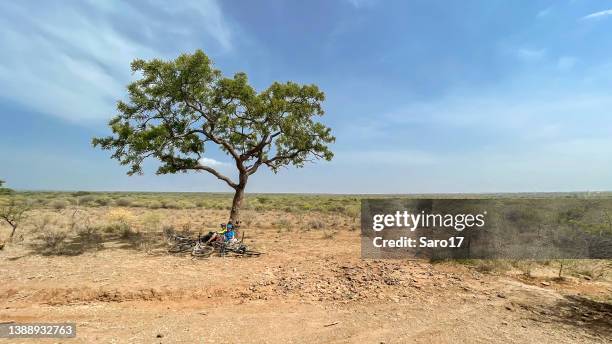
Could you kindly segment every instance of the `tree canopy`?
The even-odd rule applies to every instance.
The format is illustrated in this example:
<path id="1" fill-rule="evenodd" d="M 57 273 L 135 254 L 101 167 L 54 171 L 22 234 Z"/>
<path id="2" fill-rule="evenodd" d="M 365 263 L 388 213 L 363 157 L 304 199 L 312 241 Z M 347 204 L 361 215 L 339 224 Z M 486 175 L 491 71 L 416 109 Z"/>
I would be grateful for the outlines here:
<path id="1" fill-rule="evenodd" d="M 184 54 L 171 61 L 156 59 L 147 61 L 140 59 L 133 61 L 131 67 L 133 72 L 140 73 L 142 77 L 128 85 L 128 101 L 119 101 L 117 106 L 118 114 L 109 123 L 114 135 L 106 137 L 93 139 L 94 146 L 113 151 L 112 157 L 130 168 L 128 174 L 141 174 L 144 160 L 149 157 L 158 159 L 161 163 L 156 174 L 163 174 L 193 171 L 205 171 L 212 174 L 237 191 L 243 191 L 249 177 L 264 164 L 276 173 L 282 167 L 290 165 L 301 167 L 307 162 L 317 159 L 332 160 L 333 154 L 327 146 L 335 140 L 330 129 L 314 119 L 324 114 L 321 103 L 325 100 L 324 93 L 315 85 L 300 85 L 293 82 L 275 83 L 259 93 L 249 84 L 245 73 L 236 73 L 232 78 L 224 77 L 221 72 L 213 67 L 213 63 L 200 49 L 192 54 Z M 216 145 L 232 159 L 238 172 L 238 180 L 234 180 L 215 169 L 202 163 L 207 143 Z"/>
<path id="2" fill-rule="evenodd" d="M 12 194 L 13 192 L 13 190 L 8 188 L 3 187 L 3 186 L 5 183 L 5 181 L 4 180 L 0 180 L 0 194 Z"/>

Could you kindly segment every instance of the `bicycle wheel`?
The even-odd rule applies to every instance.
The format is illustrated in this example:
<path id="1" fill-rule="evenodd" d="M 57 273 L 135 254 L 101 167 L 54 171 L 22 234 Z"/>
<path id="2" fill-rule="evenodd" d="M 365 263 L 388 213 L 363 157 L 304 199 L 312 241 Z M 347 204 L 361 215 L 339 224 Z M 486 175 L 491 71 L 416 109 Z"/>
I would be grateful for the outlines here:
<path id="1" fill-rule="evenodd" d="M 228 252 L 227 246 L 225 243 L 219 242 L 213 242 L 212 245 L 213 249 L 218 252 L 220 256 L 225 256 Z"/>
<path id="2" fill-rule="evenodd" d="M 214 251 L 214 247 L 208 246 L 197 245 L 192 249 L 191 254 L 192 256 L 200 258 L 206 258 L 211 256 Z"/>
<path id="3" fill-rule="evenodd" d="M 191 238 L 187 237 L 177 236 L 173 238 L 174 241 L 178 243 L 191 243 L 195 242 L 195 240 Z"/>

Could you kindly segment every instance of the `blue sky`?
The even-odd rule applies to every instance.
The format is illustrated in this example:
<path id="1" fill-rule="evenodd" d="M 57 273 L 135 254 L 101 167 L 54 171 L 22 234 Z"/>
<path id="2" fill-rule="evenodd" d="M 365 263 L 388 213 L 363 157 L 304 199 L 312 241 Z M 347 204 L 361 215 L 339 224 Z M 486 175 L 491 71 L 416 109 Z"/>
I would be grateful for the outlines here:
<path id="1" fill-rule="evenodd" d="M 126 169 L 109 158 L 109 153 L 91 148 L 90 137 L 109 134 L 106 123 L 114 113 L 115 102 L 125 96 L 125 85 L 136 76 L 130 75 L 129 64 L 134 58 L 172 57 L 202 48 L 227 75 L 244 70 L 259 91 L 275 80 L 318 84 L 327 94 L 325 123 L 332 127 L 338 141 L 333 146 L 334 160 L 278 172 L 260 171 L 249 180 L 248 192 L 411 193 L 436 192 L 491 192 L 612 190 L 612 39 L 612 3 L 585 0 L 535 1 L 484 0 L 480 1 L 387 1 L 365 0 L 299 1 L 73 1 L 1 1 L 0 11 L 0 177 L 17 189 L 195 191 L 230 191 L 213 176 L 201 174 L 155 176 L 152 161 L 144 176 L 126 177 Z M 223 172 L 232 173 L 228 158 L 212 148 L 206 158 Z"/>

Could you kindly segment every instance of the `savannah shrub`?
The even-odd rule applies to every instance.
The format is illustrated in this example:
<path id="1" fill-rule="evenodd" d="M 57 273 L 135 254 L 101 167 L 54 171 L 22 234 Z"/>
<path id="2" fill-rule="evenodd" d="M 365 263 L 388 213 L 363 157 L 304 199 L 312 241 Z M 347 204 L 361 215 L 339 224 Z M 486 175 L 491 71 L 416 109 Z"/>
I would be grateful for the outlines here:
<path id="1" fill-rule="evenodd" d="M 132 200 L 128 198 L 120 198 L 115 201 L 115 203 L 116 205 L 122 207 L 128 207 L 132 205 Z"/>
<path id="2" fill-rule="evenodd" d="M 57 210 L 61 210 L 66 208 L 70 204 L 65 200 L 55 200 L 50 204 L 53 209 Z"/>

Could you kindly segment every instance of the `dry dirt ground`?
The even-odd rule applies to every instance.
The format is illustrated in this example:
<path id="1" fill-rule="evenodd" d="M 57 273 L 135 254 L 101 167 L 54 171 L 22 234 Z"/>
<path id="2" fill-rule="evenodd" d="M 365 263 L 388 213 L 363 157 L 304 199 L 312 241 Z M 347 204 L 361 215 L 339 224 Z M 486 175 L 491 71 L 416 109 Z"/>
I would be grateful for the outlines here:
<path id="1" fill-rule="evenodd" d="M 563 281 L 518 278 L 507 275 L 482 274 L 471 268 L 455 264 L 431 264 L 425 261 L 376 261 L 360 259 L 358 231 L 340 231 L 332 238 L 321 232 L 285 233 L 270 228 L 248 230 L 249 237 L 268 238 L 247 241 L 267 254 L 257 258 L 231 258 L 215 257 L 195 261 L 187 256 L 170 256 L 161 248 L 145 254 L 121 242 L 105 242 L 100 248 L 71 255 L 41 255 L 22 245 L 11 245 L 0 252 L 0 322 L 77 322 L 77 338 L 58 340 L 22 339 L 11 343 L 196 343 L 537 343 L 612 343 L 612 309 L 609 304 L 591 301 L 612 294 L 612 287 L 609 283 L 572 279 Z"/>

